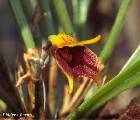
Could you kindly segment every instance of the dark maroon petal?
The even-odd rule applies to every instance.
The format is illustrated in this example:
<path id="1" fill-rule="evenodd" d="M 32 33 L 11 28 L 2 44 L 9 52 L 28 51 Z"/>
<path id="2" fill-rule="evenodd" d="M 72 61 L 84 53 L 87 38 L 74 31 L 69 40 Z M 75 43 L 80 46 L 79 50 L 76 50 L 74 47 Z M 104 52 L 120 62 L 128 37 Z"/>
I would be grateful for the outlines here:
<path id="1" fill-rule="evenodd" d="M 84 46 L 77 46 L 73 47 L 70 47 L 56 48 L 52 50 L 56 50 L 54 52 L 54 57 L 55 57 L 57 62 L 59 66 L 63 71 L 67 73 L 71 76 L 75 78 L 83 76 L 86 76 L 90 78 L 94 78 L 98 73 L 97 64 L 97 59 L 98 59 L 96 55 L 97 54 L 95 54 L 88 48 Z"/>

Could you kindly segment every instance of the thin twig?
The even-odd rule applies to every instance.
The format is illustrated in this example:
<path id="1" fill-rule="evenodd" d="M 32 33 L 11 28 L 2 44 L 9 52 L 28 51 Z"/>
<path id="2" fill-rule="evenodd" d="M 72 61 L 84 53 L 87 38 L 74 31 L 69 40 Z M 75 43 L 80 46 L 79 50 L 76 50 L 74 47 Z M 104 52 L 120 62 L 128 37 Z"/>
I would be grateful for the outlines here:
<path id="1" fill-rule="evenodd" d="M 43 93 L 42 89 L 43 85 L 42 87 L 42 81 L 40 80 L 37 81 L 35 81 L 35 109 L 34 114 L 35 112 L 34 116 L 35 114 L 35 119 L 39 119 L 40 117 L 41 109 L 43 105 L 42 106 L 43 102 L 43 96 L 42 98 L 43 94 L 42 91 Z M 43 111 L 42 110 L 42 112 L 43 112 Z"/>
<path id="2" fill-rule="evenodd" d="M 90 81 L 90 79 L 86 79 L 88 78 L 84 79 L 82 84 L 81 84 L 76 92 L 71 100 L 71 104 L 70 102 L 69 108 L 70 110 L 74 109 L 74 105 L 75 107 L 78 103 L 79 105 L 79 100 L 82 100 L 79 98 L 82 98 L 85 90 L 87 86 Z"/>
<path id="3" fill-rule="evenodd" d="M 56 106 L 56 84 L 57 80 L 56 82 L 57 78 L 57 65 L 55 60 L 52 56 L 51 58 L 50 68 L 49 72 L 50 70 L 49 77 L 49 88 L 48 97 L 49 105 L 52 115 L 54 115 Z"/>
<path id="4" fill-rule="evenodd" d="M 87 78 L 83 80 L 83 82 L 79 87 L 76 92 L 71 99 L 70 101 L 69 99 L 69 102 L 66 107 L 66 104 L 64 108 L 63 106 L 63 109 L 61 111 L 61 116 L 65 115 L 65 114 L 70 112 L 71 111 L 76 107 L 77 107 L 77 104 L 78 106 L 81 101 L 84 95 L 85 91 L 86 91 L 88 86 L 90 82 L 90 79 L 87 79 Z"/>
<path id="5" fill-rule="evenodd" d="M 66 110 L 67 108 L 68 110 L 67 106 L 69 105 L 71 98 L 71 97 L 67 92 L 67 87 L 69 86 L 65 85 L 64 90 L 63 104 L 60 112 L 62 113 L 60 113 L 61 115 L 59 116 L 63 116 L 63 114 L 67 113 L 65 112 Z"/>

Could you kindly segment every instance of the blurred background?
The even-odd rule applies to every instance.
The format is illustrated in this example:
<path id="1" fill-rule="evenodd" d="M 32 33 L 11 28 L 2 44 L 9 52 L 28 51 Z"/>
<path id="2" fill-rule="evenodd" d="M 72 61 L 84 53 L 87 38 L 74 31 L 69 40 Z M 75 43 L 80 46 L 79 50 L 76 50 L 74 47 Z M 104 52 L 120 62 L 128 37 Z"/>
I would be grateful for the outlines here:
<path id="1" fill-rule="evenodd" d="M 140 28 L 140 15 L 139 13 L 140 1 L 136 0 L 133 0 L 133 2 L 127 14 L 124 27 L 123 28 L 121 33 L 118 38 L 118 41 L 112 54 L 107 65 L 108 69 L 108 73 L 112 73 L 108 75 L 108 79 L 117 74 L 118 72 L 128 59 L 130 56 L 134 51 L 138 45 L 140 41 L 140 32 L 139 34 Z M 87 21 L 85 25 L 82 29 L 84 34 L 81 38 L 82 39 L 86 38 L 87 39 L 97 35 L 100 34 L 102 35 L 102 41 L 98 44 L 93 46 L 89 46 L 98 56 L 102 47 L 106 41 L 115 19 L 120 3 L 121 0 L 91 0 L 91 2 L 89 8 L 87 17 Z M 2 56 L 4 61 L 10 70 L 10 71 L 14 73 L 15 67 L 15 59 L 17 55 L 21 55 L 22 54 L 24 50 L 22 41 L 15 22 L 10 9 L 8 2 L 8 0 L 0 0 L 0 56 Z M 71 2 L 68 1 L 70 0 L 65 0 L 66 4 L 68 8 L 68 11 L 72 19 L 73 15 Z M 1 84 L 0 85 L 4 89 L 6 84 L 6 82 Z M 44 34 L 44 38 L 48 35 L 47 31 L 45 36 Z"/>

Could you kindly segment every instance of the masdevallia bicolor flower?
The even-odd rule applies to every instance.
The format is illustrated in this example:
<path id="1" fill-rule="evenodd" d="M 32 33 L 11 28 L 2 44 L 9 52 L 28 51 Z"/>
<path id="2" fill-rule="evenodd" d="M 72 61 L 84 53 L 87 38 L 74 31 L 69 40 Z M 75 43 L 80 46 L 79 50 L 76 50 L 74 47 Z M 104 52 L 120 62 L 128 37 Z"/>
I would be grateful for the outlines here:
<path id="1" fill-rule="evenodd" d="M 98 58 L 97 55 L 84 45 L 93 44 L 97 42 L 101 39 L 101 36 L 99 35 L 93 39 L 81 41 L 77 42 L 76 38 L 70 36 L 64 33 L 60 33 L 57 35 L 51 35 L 49 36 L 49 40 L 51 43 L 52 44 L 50 49 L 58 65 L 66 76 L 68 80 L 69 85 L 68 90 L 69 94 L 71 94 L 73 90 L 73 83 L 76 78 L 82 77 L 84 76 L 94 80 L 98 84 L 100 83 L 99 78 L 99 72 L 102 70 L 103 66 L 103 65 Z"/>

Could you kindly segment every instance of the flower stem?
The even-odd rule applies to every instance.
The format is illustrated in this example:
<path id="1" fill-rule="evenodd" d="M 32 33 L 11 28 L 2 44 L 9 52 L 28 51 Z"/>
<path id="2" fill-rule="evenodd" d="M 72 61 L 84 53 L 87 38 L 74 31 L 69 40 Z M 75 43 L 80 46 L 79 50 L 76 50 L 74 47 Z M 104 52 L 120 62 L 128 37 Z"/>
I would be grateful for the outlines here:
<path id="1" fill-rule="evenodd" d="M 25 45 L 26 49 L 33 48 L 35 48 L 35 45 L 32 34 L 31 33 L 31 32 L 26 19 L 24 14 L 23 9 L 21 5 L 21 2 L 18 0 L 9 0 L 9 4 L 10 3 L 13 14 L 17 22 L 18 28 L 19 26 L 19 31 L 21 35 Z"/>
<path id="2" fill-rule="evenodd" d="M 121 5 L 118 12 L 117 16 L 115 20 L 115 22 L 112 28 L 111 32 L 105 45 L 102 51 L 101 50 L 100 58 L 104 64 L 105 63 L 106 63 L 110 56 L 114 48 L 117 41 L 117 38 L 119 34 L 120 33 L 122 28 L 124 24 L 125 18 L 129 8 L 130 4 L 132 1 L 133 0 L 122 0 Z"/>

